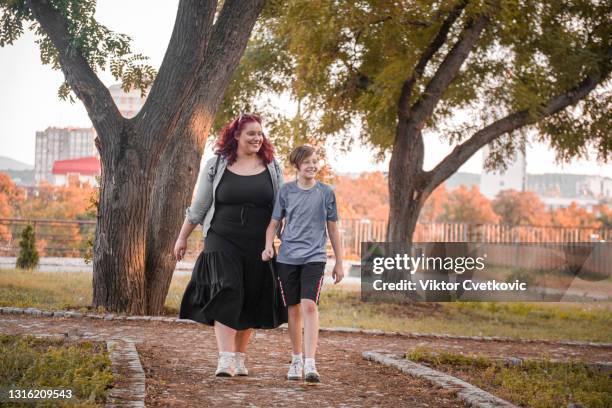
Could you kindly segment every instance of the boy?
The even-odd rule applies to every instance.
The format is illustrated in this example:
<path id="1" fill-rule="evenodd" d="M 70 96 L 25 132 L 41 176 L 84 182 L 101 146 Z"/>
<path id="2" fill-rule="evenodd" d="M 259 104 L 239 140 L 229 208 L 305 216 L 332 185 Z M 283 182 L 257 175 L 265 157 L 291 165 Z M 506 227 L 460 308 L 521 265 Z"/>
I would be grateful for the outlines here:
<path id="1" fill-rule="evenodd" d="M 290 154 L 290 162 L 297 170 L 297 180 L 281 186 L 273 211 L 271 221 L 266 232 L 266 245 L 261 257 L 265 262 L 274 256 L 273 240 L 278 223 L 285 217 L 285 223 L 281 238 L 281 244 L 277 260 L 277 268 L 283 301 L 288 310 L 288 320 L 289 332 L 292 345 L 292 361 L 286 378 L 292 380 L 300 380 L 303 374 L 305 380 L 311 382 L 319 382 L 320 378 L 315 365 L 315 355 L 318 339 L 318 306 L 321 287 L 323 282 L 326 259 L 326 230 L 328 231 L 336 261 L 332 274 L 335 284 L 343 279 L 342 252 L 337 225 L 337 211 L 335 195 L 330 186 L 314 179 L 318 169 L 318 157 L 314 148 L 310 146 L 299 146 Z M 302 361 L 302 318 L 304 323 L 304 346 L 305 362 Z"/>

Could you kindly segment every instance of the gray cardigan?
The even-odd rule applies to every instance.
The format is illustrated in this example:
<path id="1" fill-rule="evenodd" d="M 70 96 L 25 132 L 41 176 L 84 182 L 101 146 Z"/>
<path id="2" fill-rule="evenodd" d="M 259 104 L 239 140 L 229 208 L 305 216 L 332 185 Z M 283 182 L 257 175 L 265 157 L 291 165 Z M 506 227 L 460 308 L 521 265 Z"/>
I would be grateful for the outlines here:
<path id="1" fill-rule="evenodd" d="M 196 187 L 196 193 L 192 201 L 191 206 L 186 209 L 185 213 L 187 221 L 192 224 L 203 224 L 203 234 L 206 235 L 213 217 L 215 209 L 215 192 L 218 185 L 227 166 L 227 160 L 221 155 L 216 173 L 215 172 L 215 166 L 217 159 L 216 155 L 210 159 L 200 168 L 198 185 Z M 274 192 L 274 202 L 283 183 L 283 176 L 282 171 L 277 161 L 274 159 L 267 166 L 271 176 Z"/>

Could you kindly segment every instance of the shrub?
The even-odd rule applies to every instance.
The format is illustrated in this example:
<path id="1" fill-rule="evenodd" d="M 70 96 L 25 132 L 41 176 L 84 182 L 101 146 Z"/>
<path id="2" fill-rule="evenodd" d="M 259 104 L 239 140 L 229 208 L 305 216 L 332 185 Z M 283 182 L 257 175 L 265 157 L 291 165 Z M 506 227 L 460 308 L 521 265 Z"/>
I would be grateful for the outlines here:
<path id="1" fill-rule="evenodd" d="M 34 230 L 33 226 L 29 223 L 24 229 L 21 234 L 20 247 L 20 252 L 16 264 L 17 268 L 26 269 L 31 269 L 35 268 L 38 264 L 39 260 L 39 256 L 35 246 L 36 242 Z"/>

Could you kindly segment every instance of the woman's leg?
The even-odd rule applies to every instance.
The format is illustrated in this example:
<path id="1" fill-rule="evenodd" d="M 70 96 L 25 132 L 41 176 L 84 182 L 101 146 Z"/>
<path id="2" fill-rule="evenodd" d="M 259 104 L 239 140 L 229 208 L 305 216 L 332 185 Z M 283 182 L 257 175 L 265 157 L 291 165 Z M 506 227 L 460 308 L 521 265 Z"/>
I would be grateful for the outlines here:
<path id="1" fill-rule="evenodd" d="M 236 346 L 237 332 L 236 330 L 217 321 L 214 321 L 214 329 L 218 348 L 219 352 L 236 352 Z"/>
<path id="2" fill-rule="evenodd" d="M 302 325 L 301 308 L 300 304 L 288 306 L 288 328 L 292 346 L 292 353 L 295 355 L 302 353 Z"/>
<path id="3" fill-rule="evenodd" d="M 303 315 L 304 327 L 304 358 L 314 358 L 317 349 L 319 325 L 318 316 L 318 306 L 313 300 L 307 299 L 301 299 L 301 311 Z"/>
<path id="4" fill-rule="evenodd" d="M 246 351 L 248 343 L 254 329 L 246 329 L 244 330 L 238 330 L 235 337 L 236 375 L 243 376 L 248 376 L 248 370 L 245 365 Z"/>
<path id="5" fill-rule="evenodd" d="M 235 346 L 235 351 L 238 352 L 245 353 L 251 336 L 254 329 L 246 329 L 244 330 L 240 330 L 236 331 L 235 340 L 234 342 Z"/>

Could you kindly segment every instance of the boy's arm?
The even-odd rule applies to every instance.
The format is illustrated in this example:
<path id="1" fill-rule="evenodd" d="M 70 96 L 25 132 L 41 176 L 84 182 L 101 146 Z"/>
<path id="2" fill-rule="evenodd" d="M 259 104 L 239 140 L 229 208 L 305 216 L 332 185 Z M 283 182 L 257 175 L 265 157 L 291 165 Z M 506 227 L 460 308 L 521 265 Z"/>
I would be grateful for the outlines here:
<path id="1" fill-rule="evenodd" d="M 327 221 L 327 227 L 330 241 L 332 245 L 336 261 L 332 274 L 332 276 L 334 279 L 334 283 L 338 283 L 342 280 L 344 276 L 343 259 L 343 252 L 342 245 L 338 228 L 336 221 Z"/>

